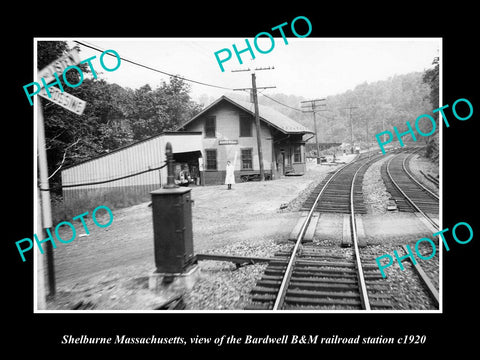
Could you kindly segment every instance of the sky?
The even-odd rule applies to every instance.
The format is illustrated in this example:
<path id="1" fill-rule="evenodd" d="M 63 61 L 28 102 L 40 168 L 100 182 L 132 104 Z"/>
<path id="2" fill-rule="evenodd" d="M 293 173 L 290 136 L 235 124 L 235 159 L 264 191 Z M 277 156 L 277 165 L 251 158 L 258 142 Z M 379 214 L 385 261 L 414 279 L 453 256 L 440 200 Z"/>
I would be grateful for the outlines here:
<path id="1" fill-rule="evenodd" d="M 434 57 L 441 55 L 441 38 L 287 38 L 288 44 L 280 37 L 274 39 L 274 47 L 268 54 L 262 54 L 256 50 L 253 39 L 248 39 L 255 55 L 253 60 L 248 51 L 241 54 L 243 65 L 237 59 L 231 45 L 235 44 L 239 50 L 246 49 L 246 38 L 66 38 L 71 46 L 75 45 L 73 39 L 95 46 L 103 50 L 112 49 L 119 53 L 121 57 L 170 73 L 190 79 L 231 89 L 251 87 L 251 72 L 232 72 L 231 70 L 266 67 L 275 67 L 270 70 L 256 70 L 257 87 L 275 86 L 275 88 L 263 90 L 266 95 L 280 93 L 299 96 L 309 99 L 319 98 L 344 92 L 364 82 L 373 82 L 387 79 L 392 76 L 417 71 L 421 72 L 431 67 Z M 103 71 L 99 76 L 109 82 L 136 89 L 148 83 L 153 88 L 168 80 L 168 76 L 123 61 L 117 70 L 110 72 Z M 202 95 L 215 98 L 232 91 L 191 83 L 191 97 L 197 101 Z M 82 60 L 95 55 L 98 57 L 92 62 L 96 70 L 101 69 L 99 59 L 101 53 L 80 45 L 80 56 Z M 231 59 L 223 63 L 225 71 L 221 70 L 213 53 L 226 48 L 232 52 Z M 260 37 L 258 43 L 259 48 L 265 50 L 270 48 L 272 44 L 267 37 Z M 104 61 L 115 61 L 107 56 Z M 226 51 L 218 55 L 226 57 Z"/>

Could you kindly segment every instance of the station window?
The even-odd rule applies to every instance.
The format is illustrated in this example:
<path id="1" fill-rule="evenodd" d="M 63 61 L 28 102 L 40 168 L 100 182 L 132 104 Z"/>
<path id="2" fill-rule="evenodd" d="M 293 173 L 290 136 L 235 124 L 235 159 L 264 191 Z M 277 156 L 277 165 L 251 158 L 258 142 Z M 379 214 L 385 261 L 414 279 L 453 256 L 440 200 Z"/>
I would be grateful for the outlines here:
<path id="1" fill-rule="evenodd" d="M 251 116 L 245 115 L 240 115 L 240 137 L 251 137 L 252 135 L 252 121 Z"/>
<path id="2" fill-rule="evenodd" d="M 210 116 L 206 118 L 204 130 L 205 133 L 205 137 L 210 138 L 215 138 L 216 134 L 216 120 L 215 116 Z"/>
<path id="3" fill-rule="evenodd" d="M 253 170 L 252 151 L 251 147 L 247 149 L 242 149 L 241 152 L 242 170 Z"/>
<path id="4" fill-rule="evenodd" d="M 215 149 L 206 149 L 206 170 L 217 170 L 217 150 Z"/>
<path id="5" fill-rule="evenodd" d="M 300 163 L 302 162 L 301 145 L 295 145 L 294 148 L 294 163 Z"/>

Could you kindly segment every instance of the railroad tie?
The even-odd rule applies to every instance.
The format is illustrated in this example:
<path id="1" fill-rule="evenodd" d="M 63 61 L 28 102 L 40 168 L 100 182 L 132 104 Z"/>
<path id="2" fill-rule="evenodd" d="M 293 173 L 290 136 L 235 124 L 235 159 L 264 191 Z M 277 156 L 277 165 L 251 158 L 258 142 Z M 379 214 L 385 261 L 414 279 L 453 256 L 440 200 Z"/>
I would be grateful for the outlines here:
<path id="1" fill-rule="evenodd" d="M 301 216 L 293 229 L 290 234 L 288 239 L 292 241 L 296 241 L 300 232 L 301 229 L 307 217 L 306 214 L 305 216 Z"/>
<path id="2" fill-rule="evenodd" d="M 352 245 L 352 238 L 350 226 L 350 217 L 348 214 L 344 214 L 343 217 L 343 227 L 342 242 L 341 246 L 344 247 L 351 247 Z"/>
<path id="3" fill-rule="evenodd" d="M 366 237 L 363 220 L 362 216 L 358 213 L 355 217 L 357 236 L 358 246 L 361 247 L 366 247 L 367 245 Z"/>
<path id="4" fill-rule="evenodd" d="M 314 213 L 311 219 L 306 231 L 302 242 L 312 242 L 313 240 L 316 229 L 320 216 L 320 214 L 318 213 Z"/>

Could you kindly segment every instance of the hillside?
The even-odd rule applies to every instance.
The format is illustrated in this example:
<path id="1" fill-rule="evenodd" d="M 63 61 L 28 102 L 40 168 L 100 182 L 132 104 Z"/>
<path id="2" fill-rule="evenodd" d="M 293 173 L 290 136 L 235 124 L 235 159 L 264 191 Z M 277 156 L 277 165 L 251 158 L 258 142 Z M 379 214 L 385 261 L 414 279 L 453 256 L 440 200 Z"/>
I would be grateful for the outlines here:
<path id="1" fill-rule="evenodd" d="M 374 135 L 384 129 L 392 129 L 393 125 L 403 130 L 406 121 L 413 122 L 420 114 L 429 113 L 435 108 L 429 102 L 430 87 L 422 81 L 423 73 L 419 72 L 396 75 L 385 80 L 369 83 L 365 82 L 346 92 L 326 97 L 324 111 L 317 112 L 316 117 L 320 142 L 350 142 L 351 133 L 350 114 L 350 106 L 353 131 L 354 142 L 364 142 L 369 138 L 371 143 L 375 141 Z M 313 113 L 303 113 L 297 110 L 301 108 L 301 101 L 309 100 L 299 96 L 276 93 L 267 96 L 279 102 L 273 101 L 264 96 L 259 95 L 259 103 L 273 108 L 313 130 Z M 248 100 L 246 95 L 232 94 L 237 97 Z"/>

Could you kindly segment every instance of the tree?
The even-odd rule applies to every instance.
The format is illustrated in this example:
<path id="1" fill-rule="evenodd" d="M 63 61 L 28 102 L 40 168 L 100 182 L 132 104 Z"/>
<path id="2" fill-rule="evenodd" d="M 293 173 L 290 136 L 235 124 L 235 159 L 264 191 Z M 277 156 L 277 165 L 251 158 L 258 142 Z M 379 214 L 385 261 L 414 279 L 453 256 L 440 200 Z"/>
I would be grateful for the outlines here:
<path id="1" fill-rule="evenodd" d="M 422 82 L 422 73 L 416 72 L 407 74 L 393 76 L 385 80 L 369 83 L 365 82 L 342 94 L 327 97 L 326 106 L 332 113 L 335 119 L 331 124 L 331 133 L 336 135 L 333 141 L 350 142 L 350 130 L 349 111 L 344 109 L 353 106 L 357 107 L 352 110 L 354 141 L 358 143 L 375 142 L 375 135 L 385 130 L 391 130 L 395 126 L 402 132 L 406 130 L 406 122 L 415 120 L 418 116 L 432 111 L 430 102 L 424 99 L 429 91 L 428 86 Z M 368 139 L 367 136 L 367 126 L 368 128 Z"/>
<path id="2" fill-rule="evenodd" d="M 61 41 L 37 41 L 37 61 L 38 69 L 42 69 L 61 56 L 65 53 L 69 51 L 68 47 L 67 42 Z"/>
<path id="3" fill-rule="evenodd" d="M 145 85 L 133 92 L 133 100 L 129 103 L 125 113 L 126 118 L 133 132 L 133 138 L 136 140 L 141 140 L 161 133 L 165 131 L 172 131 L 198 113 L 202 107 L 191 100 L 188 93 L 190 89 L 189 85 L 183 80 L 176 77 L 171 77 L 168 83 L 164 82 L 153 91 L 149 85 Z"/>
<path id="4" fill-rule="evenodd" d="M 439 57 L 435 57 L 432 63 L 435 67 L 425 70 L 423 77 L 423 82 L 430 87 L 430 92 L 427 97 L 431 104 L 434 108 L 438 108 L 440 104 L 439 103 Z"/>
<path id="5" fill-rule="evenodd" d="M 60 174 L 61 168 L 129 143 L 133 137 L 128 125 L 121 121 L 124 119 L 122 103 L 128 96 L 127 91 L 115 84 L 109 84 L 102 80 L 85 78 L 80 86 L 73 88 L 68 87 L 63 82 L 62 76 L 59 76 L 65 91 L 87 102 L 84 113 L 80 116 L 69 111 L 45 99 L 41 99 L 44 116 L 47 156 L 51 185 L 54 190 L 61 181 Z M 66 42 L 58 41 L 38 41 L 38 65 L 41 69 L 70 50 Z M 68 71 L 67 80 L 71 83 L 75 84 L 79 82 L 79 73 L 75 71 Z M 86 75 L 90 72 L 87 64 L 80 64 L 79 66 Z"/>
<path id="6" fill-rule="evenodd" d="M 63 83 L 63 77 L 59 76 L 63 87 L 68 93 L 88 102 L 81 117 L 45 99 L 41 99 L 44 114 L 47 155 L 51 185 L 54 190 L 61 181 L 59 172 L 63 167 L 68 166 L 131 143 L 169 130 L 173 130 L 199 112 L 202 107 L 191 100 L 189 95 L 190 87 L 185 81 L 177 77 L 172 77 L 154 90 L 148 85 L 135 90 L 108 83 L 99 78 L 85 76 L 80 86 L 72 88 Z M 71 50 L 65 41 L 38 41 L 38 67 L 41 69 Z M 79 72 L 70 70 L 66 75 L 69 83 L 76 84 L 80 81 Z M 78 65 L 84 74 L 90 74 L 87 63 Z"/>
<path id="7" fill-rule="evenodd" d="M 422 80 L 425 84 L 429 86 L 430 92 L 425 98 L 431 103 L 432 107 L 438 108 L 440 106 L 439 101 L 439 57 L 435 57 L 432 63 L 435 67 L 425 70 Z M 437 162 L 439 161 L 439 148 L 438 131 L 434 136 L 430 137 L 425 151 L 425 156 Z M 438 113 L 436 117 L 437 121 L 437 124 L 439 124 L 439 117 Z"/>

